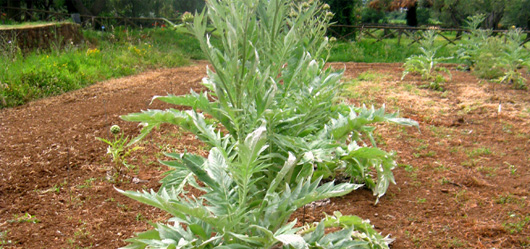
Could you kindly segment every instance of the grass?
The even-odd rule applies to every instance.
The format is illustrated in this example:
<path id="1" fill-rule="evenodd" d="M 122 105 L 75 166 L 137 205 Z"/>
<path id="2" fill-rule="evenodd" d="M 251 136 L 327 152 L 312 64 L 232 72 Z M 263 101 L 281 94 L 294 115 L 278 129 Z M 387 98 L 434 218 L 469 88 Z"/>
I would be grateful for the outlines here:
<path id="1" fill-rule="evenodd" d="M 386 63 L 404 62 L 409 56 L 420 53 L 418 42 L 410 45 L 413 40 L 403 37 L 402 38 L 399 45 L 397 38 L 388 39 L 378 42 L 374 39 L 370 38 L 364 38 L 357 42 L 339 41 L 335 43 L 330 52 L 330 61 L 347 61 L 373 63 L 375 62 Z M 438 57 L 449 57 L 453 55 L 456 50 L 454 44 L 441 47 L 437 54 Z M 447 43 L 443 38 L 439 38 L 435 41 L 435 45 L 443 45 Z M 447 62 L 457 62 L 453 59 Z"/>
<path id="2" fill-rule="evenodd" d="M 21 105 L 33 100 L 50 96 L 85 87 L 99 81 L 131 75 L 154 68 L 175 67 L 188 64 L 190 59 L 205 59 L 196 39 L 183 28 L 175 30 L 160 28 L 137 30 L 112 27 L 106 32 L 87 30 L 83 31 L 85 42 L 80 45 L 69 45 L 62 48 L 56 47 L 45 51 L 41 50 L 24 53 L 7 41 L 0 39 L 0 108 L 11 107 Z M 330 61 L 379 62 L 404 62 L 409 56 L 419 53 L 419 43 L 410 44 L 412 40 L 402 36 L 399 46 L 397 38 L 387 39 L 377 43 L 375 39 L 364 37 L 359 42 L 337 41 L 330 50 Z M 451 56 L 456 49 L 454 45 L 447 45 L 439 50 L 439 56 L 446 57 Z M 378 79 L 378 75 L 368 73 L 359 76 L 358 81 L 372 81 Z M 215 31 L 210 41 L 215 45 L 220 44 Z M 439 37 L 435 42 L 439 45 L 448 43 Z M 25 23 L 18 26 L 26 26 L 29 24 Z"/>
<path id="3" fill-rule="evenodd" d="M 189 59 L 204 59 L 201 54 L 199 46 L 195 39 L 183 30 L 155 29 L 133 30 L 119 28 L 108 32 L 83 30 L 85 41 L 82 45 L 68 45 L 62 48 L 55 47 L 48 50 L 40 50 L 23 53 L 10 42 L 0 40 L 0 108 L 9 107 L 20 105 L 32 100 L 55 95 L 88 86 L 98 81 L 130 75 L 151 69 L 165 67 L 174 67 L 189 64 Z"/>

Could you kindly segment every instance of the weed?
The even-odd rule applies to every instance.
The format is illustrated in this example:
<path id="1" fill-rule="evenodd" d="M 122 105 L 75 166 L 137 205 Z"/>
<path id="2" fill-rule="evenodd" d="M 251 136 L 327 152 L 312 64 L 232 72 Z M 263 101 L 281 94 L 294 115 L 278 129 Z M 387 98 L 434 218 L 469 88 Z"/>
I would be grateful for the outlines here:
<path id="1" fill-rule="evenodd" d="M 116 203 L 118 204 L 116 204 L 118 208 L 119 208 L 123 211 L 126 212 L 130 210 L 130 208 L 125 204 L 123 204 L 119 202 Z"/>
<path id="2" fill-rule="evenodd" d="M 404 168 L 405 170 L 406 171 L 410 173 L 413 172 L 417 171 L 417 168 L 413 167 L 412 165 L 406 164 L 398 164 L 398 166 Z"/>
<path id="3" fill-rule="evenodd" d="M 434 170 L 437 171 L 444 172 L 449 170 L 449 168 L 442 164 L 438 162 L 434 162 L 439 165 L 435 167 Z"/>
<path id="4" fill-rule="evenodd" d="M 138 213 L 135 218 L 137 222 L 138 221 L 144 221 L 145 219 L 145 217 L 141 214 L 143 213 Z"/>
<path id="5" fill-rule="evenodd" d="M 80 189 L 88 188 L 92 188 L 92 182 L 96 181 L 98 179 L 94 178 L 90 178 L 83 181 L 86 183 L 78 186 L 76 187 Z"/>
<path id="6" fill-rule="evenodd" d="M 470 151 L 467 151 L 466 153 L 469 158 L 474 158 L 486 155 L 488 155 L 492 154 L 492 152 L 489 148 L 483 147 L 479 147 L 481 148 L 476 148 Z"/>
<path id="7" fill-rule="evenodd" d="M 26 212 L 24 215 L 20 216 L 18 214 L 14 214 L 13 217 L 13 219 L 7 221 L 10 223 L 25 223 L 23 222 L 32 223 L 38 223 L 42 222 L 33 215 L 30 215 L 30 214 Z"/>
<path id="8" fill-rule="evenodd" d="M 129 142 L 129 137 L 124 135 L 124 131 L 123 133 L 118 125 L 114 125 L 110 127 L 110 133 L 114 136 L 112 140 L 108 140 L 103 138 L 96 137 L 96 139 L 105 143 L 108 144 L 107 153 L 111 155 L 114 163 L 114 168 L 115 172 L 114 181 L 117 177 L 121 172 L 123 164 L 127 169 L 131 169 L 133 167 L 127 163 L 127 159 L 130 155 L 134 151 L 142 149 L 142 147 L 136 146 L 129 148 L 132 144 L 127 142 Z"/>
<path id="9" fill-rule="evenodd" d="M 413 153 L 413 156 L 417 158 L 424 157 L 433 157 L 437 155 L 436 151 L 431 151 L 433 150 L 429 151 L 425 153 Z"/>
<path id="10" fill-rule="evenodd" d="M 378 80 L 384 77 L 384 75 L 381 75 L 375 72 L 369 71 L 368 71 L 361 73 L 357 78 L 357 80 L 362 81 L 371 81 Z"/>
<path id="11" fill-rule="evenodd" d="M 511 175 L 515 175 L 517 171 L 517 167 L 516 166 L 511 164 L 508 162 L 504 162 L 504 164 L 505 164 L 509 167 L 510 173 Z"/>
<path id="12" fill-rule="evenodd" d="M 453 153 L 458 153 L 461 149 L 461 147 L 457 147 L 459 146 L 455 147 L 451 147 L 449 150 L 449 152 L 455 154 Z"/>
<path id="13" fill-rule="evenodd" d="M 516 204 L 520 204 L 524 205 L 525 204 L 524 202 L 513 195 L 509 193 L 508 194 L 502 195 L 500 195 L 496 198 L 495 203 L 500 204 L 510 204 L 508 203 Z"/>
<path id="14" fill-rule="evenodd" d="M 512 218 L 516 218 L 518 219 L 514 222 L 509 222 L 503 223 L 503 227 L 507 230 L 512 234 L 519 233 L 523 231 L 528 224 L 530 224 L 530 216 L 521 217 L 518 215 L 514 214 L 510 214 L 511 219 Z"/>
<path id="15" fill-rule="evenodd" d="M 423 144 L 414 149 L 417 151 L 421 151 L 428 148 L 430 146 L 427 144 Z"/>
<path id="16" fill-rule="evenodd" d="M 465 246 L 464 241 L 463 243 L 460 239 L 456 238 L 453 238 L 450 242 L 449 240 L 449 244 L 452 248 L 459 247 L 463 247 Z"/>
<path id="17" fill-rule="evenodd" d="M 467 191 L 465 190 L 461 190 L 456 193 L 455 194 L 454 198 L 456 203 L 459 203 L 464 202 L 468 200 L 468 197 L 466 195 Z"/>
<path id="18" fill-rule="evenodd" d="M 490 177 L 494 177 L 498 174 L 496 174 L 497 168 L 491 167 L 481 166 L 477 168 L 477 171 L 480 172 L 484 173 L 486 176 Z M 477 164 L 472 165 L 474 166 Z"/>

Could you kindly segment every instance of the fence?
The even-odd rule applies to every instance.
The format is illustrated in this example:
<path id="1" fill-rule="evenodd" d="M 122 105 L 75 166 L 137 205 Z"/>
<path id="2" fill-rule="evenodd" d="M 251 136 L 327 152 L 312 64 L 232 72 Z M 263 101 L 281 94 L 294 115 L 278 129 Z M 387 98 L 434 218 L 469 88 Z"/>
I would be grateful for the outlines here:
<path id="1" fill-rule="evenodd" d="M 72 20 L 77 23 L 81 24 L 85 27 L 90 27 L 96 29 L 113 26 L 131 26 L 135 28 L 146 27 L 154 25 L 163 24 L 166 19 L 159 18 L 110 17 L 81 15 L 56 12 L 41 10 L 20 8 L 0 7 L 0 12 L 4 13 L 9 11 L 17 14 L 10 18 L 18 18 L 27 21 L 33 20 L 46 21 L 57 21 Z M 403 37 L 409 38 L 411 41 L 409 45 L 418 42 L 421 38 L 417 31 L 424 31 L 429 29 L 429 27 L 415 27 L 391 25 L 371 24 L 365 24 L 361 25 L 331 25 L 329 32 L 333 35 L 342 40 L 346 40 L 359 39 L 365 36 L 375 39 L 374 43 L 383 41 L 384 39 L 397 37 L 398 44 L 400 44 Z M 457 28 L 446 28 L 438 27 L 434 29 L 440 37 L 444 38 L 447 44 L 453 44 L 461 38 L 461 34 L 470 30 Z M 501 36 L 505 34 L 507 30 L 492 30 L 492 35 L 497 36 Z M 530 31 L 525 30 L 526 37 L 521 46 L 530 41 Z M 176 23 L 181 21 L 178 19 L 168 19 Z M 452 39 L 451 33 L 457 33 Z"/>
<path id="2" fill-rule="evenodd" d="M 332 25 L 328 30 L 339 39 L 344 40 L 360 39 L 365 36 L 375 39 L 374 43 L 383 41 L 384 39 L 391 38 L 396 38 L 399 45 L 403 37 L 409 38 L 411 41 L 409 45 L 416 43 L 422 38 L 418 31 L 424 31 L 432 29 L 447 42 L 445 45 L 450 44 L 455 44 L 455 42 L 461 39 L 462 35 L 460 34 L 471 31 L 467 29 L 457 28 L 427 27 L 414 27 L 390 25 Z M 502 36 L 506 34 L 506 30 L 492 30 L 491 35 L 494 36 Z M 530 31 L 525 30 L 521 32 L 526 34 L 526 39 L 520 44 L 523 45 L 530 41 Z M 450 34 L 456 33 L 453 39 Z"/>

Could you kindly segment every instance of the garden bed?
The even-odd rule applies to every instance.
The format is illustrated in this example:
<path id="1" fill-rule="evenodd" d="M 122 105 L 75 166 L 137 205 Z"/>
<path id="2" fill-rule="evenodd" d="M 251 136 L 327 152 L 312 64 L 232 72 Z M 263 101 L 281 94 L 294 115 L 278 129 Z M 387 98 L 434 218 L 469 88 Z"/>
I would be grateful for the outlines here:
<path id="1" fill-rule="evenodd" d="M 451 67 L 452 80 L 444 85 L 445 92 L 422 89 L 419 77 L 409 76 L 401 82 L 402 64 L 335 63 L 334 68 L 346 68 L 344 79 L 346 83 L 344 99 L 356 104 L 378 105 L 385 103 L 389 110 L 400 110 L 401 115 L 419 121 L 421 130 L 382 124 L 378 129 L 376 139 L 383 149 L 397 151 L 399 167 L 394 171 L 398 185 L 391 185 L 386 195 L 374 206 L 375 199 L 369 190 L 357 190 L 346 196 L 299 210 L 295 215 L 300 224 L 320 220 L 325 212 L 339 211 L 369 219 L 378 231 L 395 239 L 391 248 L 521 248 L 530 245 L 530 186 L 529 151 L 530 127 L 530 96 L 527 91 L 513 90 L 510 86 L 480 81 L 468 72 L 461 72 Z M 114 188 L 129 190 L 158 188 L 160 175 L 167 169 L 155 161 L 162 157 L 161 152 L 170 150 L 206 153 L 204 146 L 191 135 L 171 127 L 153 133 L 140 144 L 143 148 L 131 155 L 128 162 L 136 167 L 115 181 L 109 180 L 108 171 L 112 163 L 106 154 L 106 145 L 94 137 L 110 137 L 108 129 L 112 124 L 119 124 L 128 135 L 135 136 L 139 129 L 135 124 L 121 121 L 118 116 L 144 109 L 168 108 L 157 100 L 150 105 L 151 96 L 168 94 L 186 94 L 192 88 L 198 91 L 207 63 L 199 62 L 194 66 L 153 71 L 129 77 L 102 82 L 87 88 L 13 108 L 0 110 L 0 226 L 0 246 L 18 248 L 74 248 L 79 247 L 114 248 L 126 245 L 123 240 L 149 228 L 146 221 L 165 221 L 166 214 L 121 195 Z"/>

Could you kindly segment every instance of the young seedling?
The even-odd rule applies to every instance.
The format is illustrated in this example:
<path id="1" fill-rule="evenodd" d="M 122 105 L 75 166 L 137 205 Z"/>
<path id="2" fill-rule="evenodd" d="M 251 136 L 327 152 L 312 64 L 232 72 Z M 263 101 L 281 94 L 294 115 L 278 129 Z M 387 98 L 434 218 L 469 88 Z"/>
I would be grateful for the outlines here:
<path id="1" fill-rule="evenodd" d="M 105 143 L 108 144 L 107 150 L 107 154 L 111 155 L 113 163 L 115 174 L 115 178 L 120 174 L 122 170 L 122 166 L 125 166 L 128 170 L 132 167 L 127 163 L 127 159 L 131 153 L 137 150 L 141 149 L 141 147 L 137 146 L 130 148 L 132 144 L 128 144 L 129 140 L 129 136 L 125 136 L 121 129 L 118 125 L 113 125 L 110 127 L 110 131 L 114 138 L 108 140 L 100 137 L 96 137 L 96 139 Z"/>
<path id="2" fill-rule="evenodd" d="M 435 42 L 437 35 L 435 30 L 431 29 L 423 33 L 423 39 L 422 46 L 420 48 L 421 54 L 412 56 L 406 59 L 404 66 L 405 69 L 402 75 L 402 80 L 410 73 L 420 73 L 422 80 L 429 81 L 428 88 L 435 90 L 443 90 L 440 84 L 441 83 L 446 81 L 444 77 L 440 74 L 438 72 L 442 71 L 451 76 L 449 70 L 444 67 L 439 67 L 438 64 L 444 61 L 451 59 L 453 57 L 437 57 L 437 53 L 441 46 L 436 46 Z"/>

